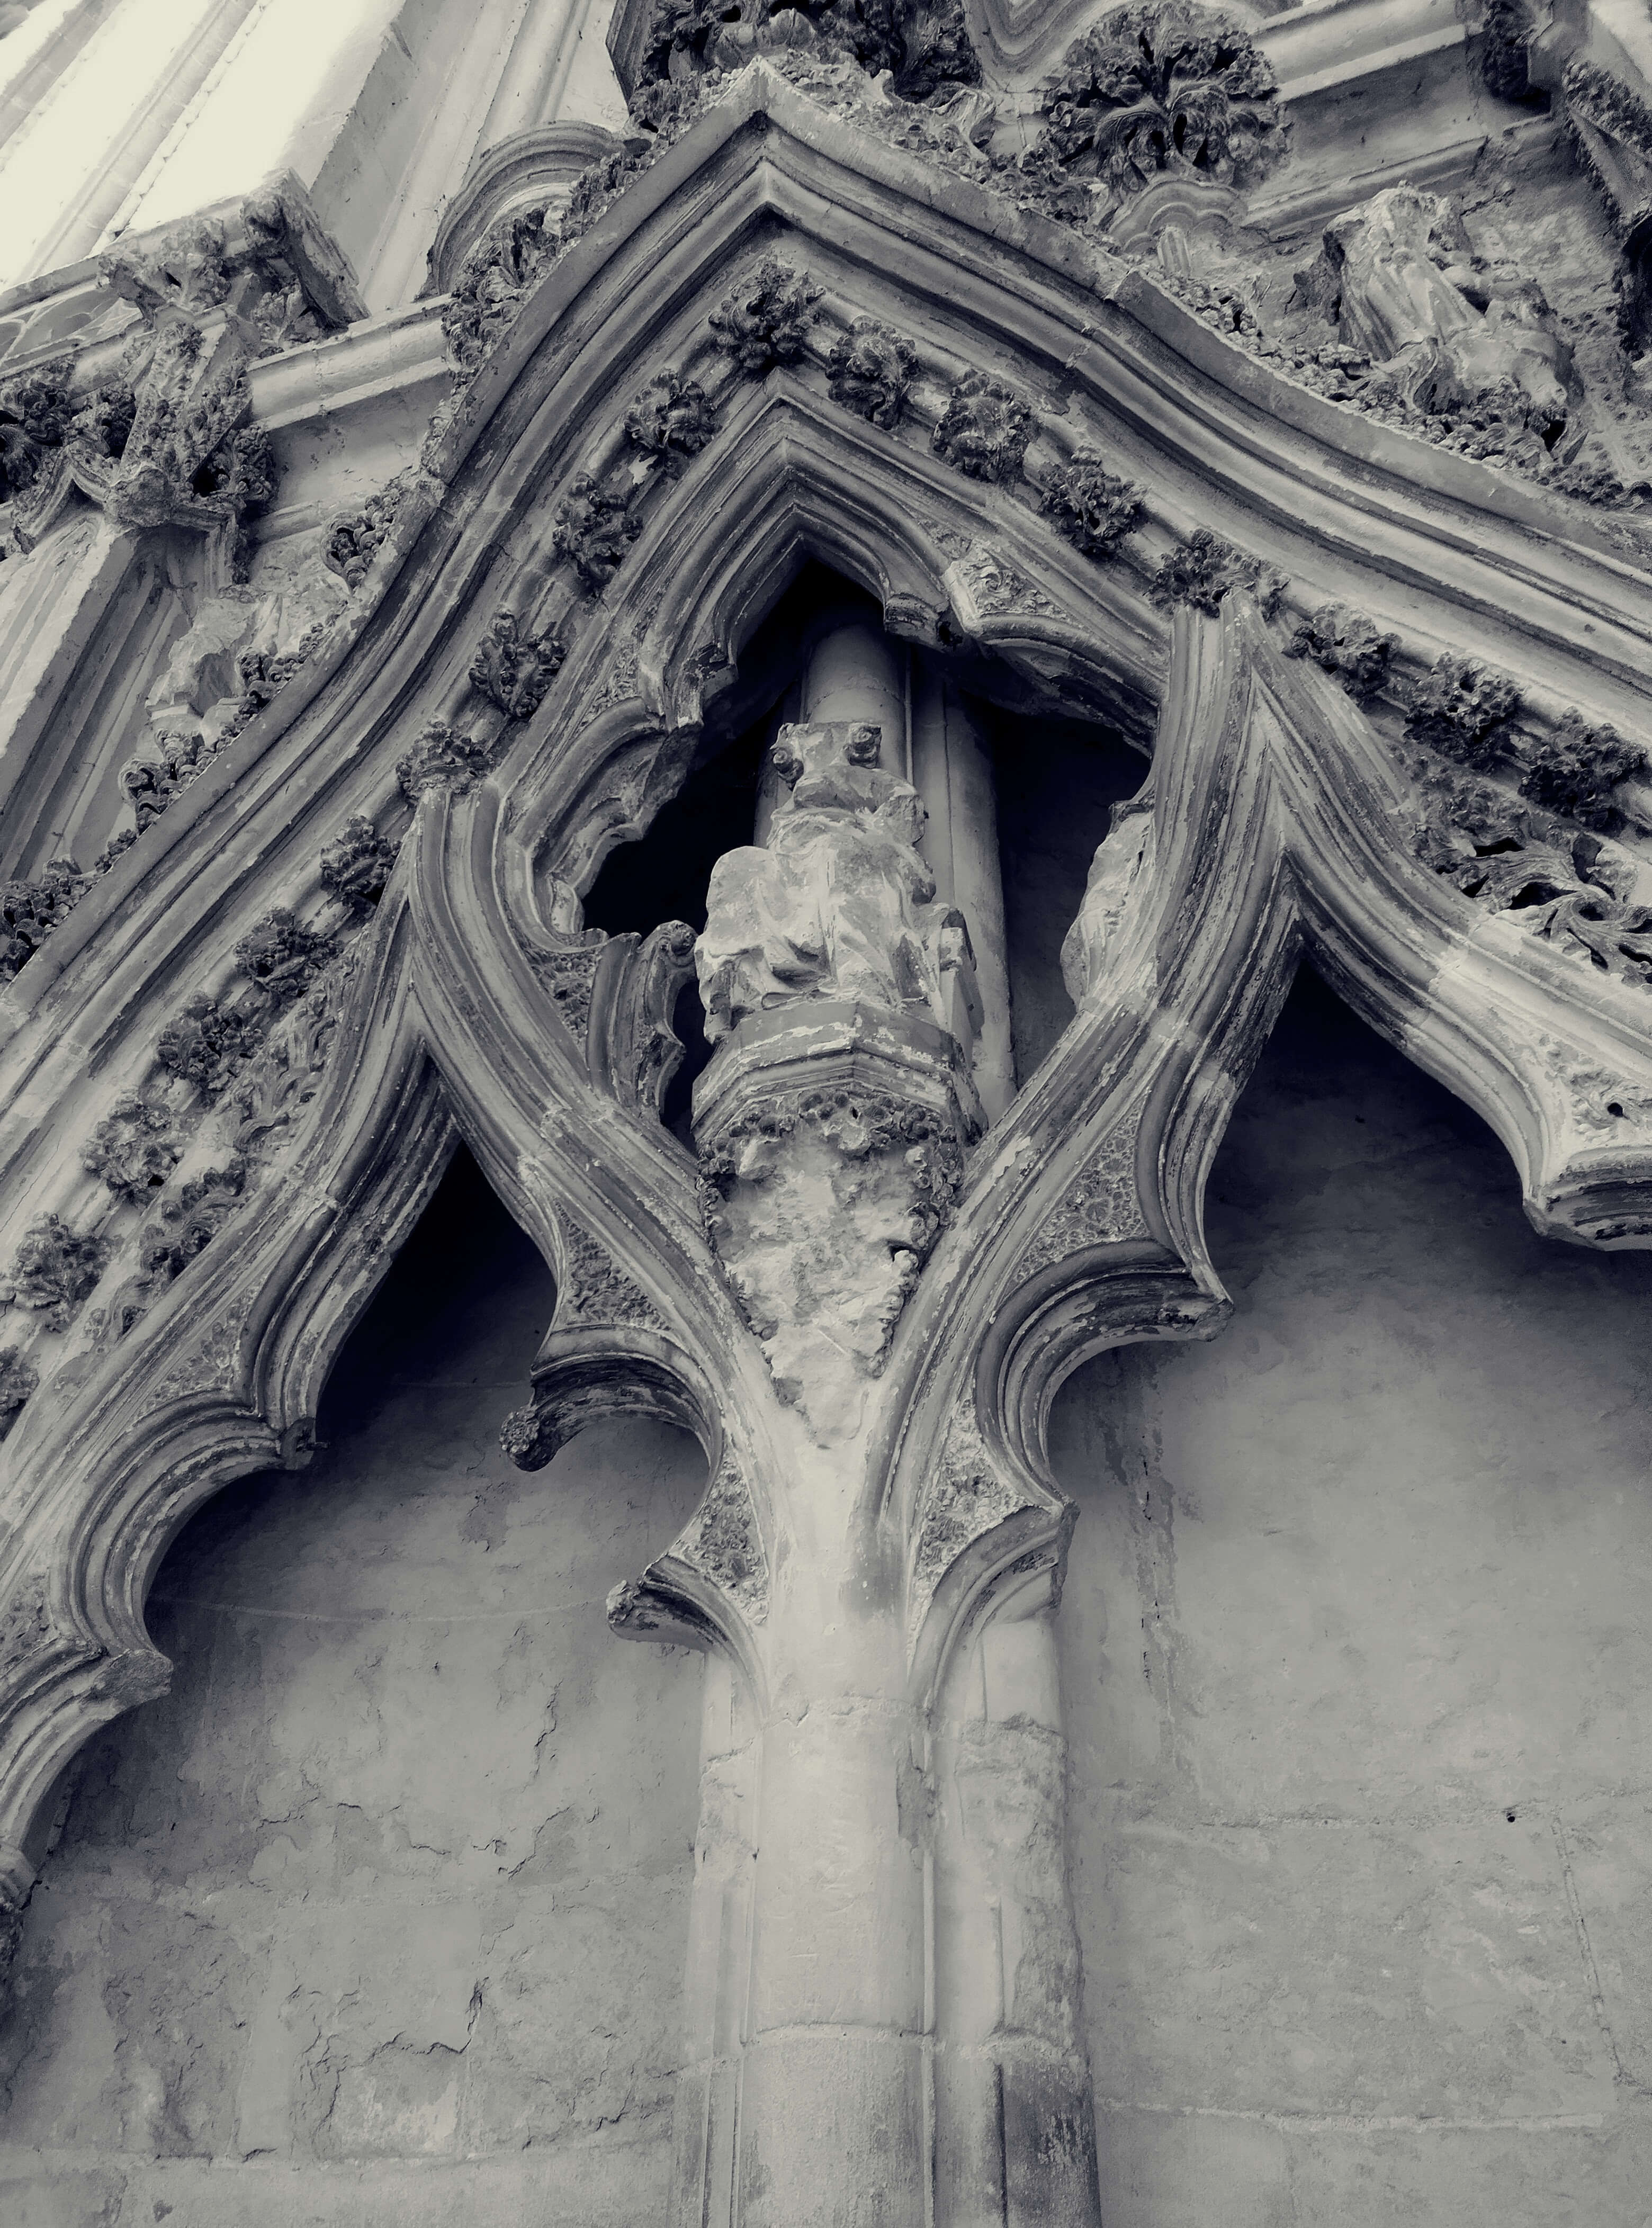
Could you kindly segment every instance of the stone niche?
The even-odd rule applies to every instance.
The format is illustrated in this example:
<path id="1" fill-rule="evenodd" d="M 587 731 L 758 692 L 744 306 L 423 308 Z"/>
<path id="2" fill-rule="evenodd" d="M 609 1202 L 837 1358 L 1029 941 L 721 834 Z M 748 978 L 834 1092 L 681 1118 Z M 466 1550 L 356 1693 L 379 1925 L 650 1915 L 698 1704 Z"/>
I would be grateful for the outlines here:
<path id="1" fill-rule="evenodd" d="M 113 1725 L 85 1754 L 59 1842 L 29 1910 L 14 2010 L 0 2032 L 0 2218 L 78 2228 L 120 2218 L 245 2228 L 488 2218 L 625 2224 L 663 2218 L 697 1798 L 701 1661 L 681 1650 L 621 1647 L 603 1622 L 606 1592 L 676 1533 L 704 1483 L 699 1450 L 661 1425 L 601 1425 L 531 1478 L 500 1453 L 496 1430 L 552 1310 L 546 1270 L 462 1156 L 334 1372 L 311 1469 L 251 1478 L 208 1503 L 180 1536 L 154 1582 L 150 1626 L 176 1666 L 172 1693 Z"/>

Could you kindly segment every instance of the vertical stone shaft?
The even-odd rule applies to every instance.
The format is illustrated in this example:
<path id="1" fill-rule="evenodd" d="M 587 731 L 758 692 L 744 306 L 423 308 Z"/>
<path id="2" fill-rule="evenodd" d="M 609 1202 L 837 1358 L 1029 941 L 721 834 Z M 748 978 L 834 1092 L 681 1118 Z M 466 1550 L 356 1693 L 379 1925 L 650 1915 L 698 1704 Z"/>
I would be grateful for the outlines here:
<path id="1" fill-rule="evenodd" d="M 911 727 L 912 763 L 910 777 L 923 796 L 930 817 L 923 852 L 936 878 L 938 900 L 957 906 L 968 924 L 983 1013 L 974 1057 L 974 1081 L 989 1122 L 1004 1112 L 1015 1092 L 1007 943 L 993 769 L 985 740 L 955 688 L 919 662 L 912 675 Z"/>
<path id="2" fill-rule="evenodd" d="M 1079 1952 L 1066 1879 L 1065 1839 L 1066 1745 L 1062 1734 L 1052 1608 L 1035 1605 L 1019 1617 L 1010 1604 L 954 1665 L 938 1712 L 935 1741 L 934 1989 L 937 2222 L 967 2228 L 1097 2228 L 1099 2210 L 1092 2113 L 1083 2036 Z"/>

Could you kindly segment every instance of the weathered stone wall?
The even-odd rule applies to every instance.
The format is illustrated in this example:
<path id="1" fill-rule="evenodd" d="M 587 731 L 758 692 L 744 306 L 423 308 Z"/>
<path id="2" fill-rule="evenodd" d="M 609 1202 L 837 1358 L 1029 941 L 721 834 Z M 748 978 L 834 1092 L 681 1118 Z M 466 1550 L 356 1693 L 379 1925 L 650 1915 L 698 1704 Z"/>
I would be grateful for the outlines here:
<path id="1" fill-rule="evenodd" d="M 505 1461 L 496 1440 L 552 1309 L 549 1277 L 465 1162 L 459 1163 L 341 1362 L 322 1413 L 325 1447 L 309 1472 L 254 1478 L 209 1504 L 176 1544 L 153 1589 L 150 1628 L 177 1665 L 173 1692 L 95 1741 L 27 1923 L 15 2012 L 0 2031 L 0 2217 L 12 2228 L 171 2220 L 175 2228 L 492 2223 L 632 2224 L 663 2218 L 698 1777 L 700 1659 L 617 1641 L 603 1623 L 605 1594 L 668 1541 L 695 1501 L 704 1467 L 691 1444 L 651 1426 L 597 1429 L 532 1478 Z"/>
<path id="2" fill-rule="evenodd" d="M 1525 1224 L 1508 1157 L 1472 1114 L 1361 1027 L 1311 978 L 1301 983 L 1239 1109 L 1210 1186 L 1210 1233 L 1238 1312 L 1214 1344 L 1105 1355 L 1069 1383 L 1055 1419 L 1058 1470 L 1082 1506 L 1060 1618 L 1073 1859 L 1107 2228 L 1387 2228 L 1406 2220 L 1470 2228 L 1641 2227 L 1652 2186 L 1652 1798 L 1642 1728 L 1652 1674 L 1651 1260 L 1598 1256 L 1540 1240 Z"/>

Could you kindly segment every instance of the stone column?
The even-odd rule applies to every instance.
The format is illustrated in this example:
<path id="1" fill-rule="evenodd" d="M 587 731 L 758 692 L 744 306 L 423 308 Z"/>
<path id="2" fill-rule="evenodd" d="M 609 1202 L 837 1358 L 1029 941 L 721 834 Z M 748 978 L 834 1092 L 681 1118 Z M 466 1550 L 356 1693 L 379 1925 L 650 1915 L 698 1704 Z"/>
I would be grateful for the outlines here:
<path id="1" fill-rule="evenodd" d="M 1066 1758 L 1048 1573 L 1041 1573 L 1020 1596 L 1007 1600 L 950 1669 L 936 1713 L 934 1903 L 936 2221 L 962 2228 L 1096 2228 L 1099 2212 L 1093 2121 L 1083 2032 L 1079 1950 L 1066 1873 Z"/>

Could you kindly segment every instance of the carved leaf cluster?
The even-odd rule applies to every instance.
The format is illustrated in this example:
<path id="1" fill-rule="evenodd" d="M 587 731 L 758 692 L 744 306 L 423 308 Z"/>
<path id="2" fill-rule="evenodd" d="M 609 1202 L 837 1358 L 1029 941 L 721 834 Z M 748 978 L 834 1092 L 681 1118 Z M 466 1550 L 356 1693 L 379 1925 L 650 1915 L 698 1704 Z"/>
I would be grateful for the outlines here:
<path id="1" fill-rule="evenodd" d="M 1431 669 L 1412 688 L 1406 724 L 1406 734 L 1458 764 L 1482 769 L 1494 765 L 1508 749 L 1508 727 L 1521 705 L 1518 687 L 1509 676 L 1467 657 L 1443 652 Z"/>
<path id="2" fill-rule="evenodd" d="M 1399 643 L 1394 635 L 1380 631 L 1369 618 L 1339 605 L 1323 605 L 1297 627 L 1285 650 L 1288 656 L 1310 657 L 1328 673 L 1335 675 L 1349 695 L 1362 703 L 1379 694 L 1386 678 L 1392 656 Z"/>
<path id="3" fill-rule="evenodd" d="M 465 260 L 442 317 L 442 328 L 461 377 L 471 376 L 514 322 L 522 302 L 541 271 L 555 252 L 555 233 L 546 230 L 547 210 L 544 207 L 516 213 L 494 227 Z"/>
<path id="4" fill-rule="evenodd" d="M 1053 475 L 1042 491 L 1040 507 L 1062 533 L 1083 554 L 1100 561 L 1113 556 L 1124 539 L 1139 524 L 1145 509 L 1144 497 L 1136 485 L 1107 471 L 1101 454 L 1094 449 L 1081 449 L 1067 465 Z"/>
<path id="5" fill-rule="evenodd" d="M 628 412 L 624 426 L 629 441 L 644 453 L 660 461 L 674 477 L 711 441 L 715 428 L 714 413 L 699 383 L 667 367 L 653 379 Z"/>
<path id="6" fill-rule="evenodd" d="M 1566 713 L 1555 731 L 1541 738 L 1527 754 L 1520 793 L 1540 807 L 1562 815 L 1604 834 L 1616 834 L 1624 826 L 1624 816 L 1611 795 L 1619 784 L 1647 771 L 1647 753 L 1642 746 L 1623 738 L 1609 724 L 1591 725 L 1573 708 Z"/>
<path id="7" fill-rule="evenodd" d="M 330 524 L 323 562 L 354 591 L 362 585 L 377 553 L 389 535 L 398 509 L 407 492 L 407 476 L 398 476 L 356 509 L 339 515 Z"/>
<path id="8" fill-rule="evenodd" d="M 886 430 L 893 430 L 900 421 L 906 399 L 918 368 L 918 352 L 906 339 L 874 319 L 863 317 L 836 341 L 828 357 L 829 391 L 833 400 L 865 419 Z"/>
<path id="9" fill-rule="evenodd" d="M 656 0 L 641 66 L 645 92 L 682 80 L 695 73 L 736 72 L 757 54 L 849 61 L 873 77 L 891 73 L 893 93 L 904 101 L 925 101 L 941 90 L 978 83 L 981 67 L 970 38 L 961 0 L 928 0 L 928 5 L 891 0 L 746 0 L 731 6 L 720 0 Z"/>
<path id="10" fill-rule="evenodd" d="M 162 815 L 212 754 L 201 731 L 189 729 L 168 729 L 153 736 L 149 749 L 128 760 L 120 770 L 118 781 L 134 813 L 137 830 L 139 834 Z"/>
<path id="11" fill-rule="evenodd" d="M 140 1237 L 138 1289 L 147 1291 L 173 1280 L 207 1247 L 240 1202 L 246 1186 L 246 1165 L 238 1157 L 223 1168 L 206 1171 L 185 1182 L 174 1196 L 162 1201 L 157 1219 L 146 1226 Z"/>
<path id="12" fill-rule="evenodd" d="M 1238 587 L 1253 592 L 1265 615 L 1271 617 L 1284 592 L 1284 582 L 1253 556 L 1235 548 L 1208 528 L 1198 528 L 1175 545 L 1163 558 L 1149 587 L 1152 600 L 1162 609 L 1185 602 L 1210 615 L 1217 614 L 1225 594 Z"/>
<path id="13" fill-rule="evenodd" d="M 54 861 L 40 878 L 0 884 L 0 981 L 11 981 L 67 916 L 95 878 L 81 871 L 71 858 Z"/>
<path id="14" fill-rule="evenodd" d="M 1009 387 L 982 373 L 970 372 L 952 389 L 945 410 L 932 434 L 932 449 L 947 462 L 972 478 L 999 483 L 1018 474 L 1035 426 L 1034 414 L 1029 404 Z"/>
<path id="15" fill-rule="evenodd" d="M 365 913 L 379 903 L 398 855 L 398 847 L 381 834 L 370 820 L 362 816 L 353 816 L 346 823 L 339 840 L 322 852 L 318 870 L 320 883 L 329 894 L 357 913 Z"/>
<path id="16" fill-rule="evenodd" d="M 209 1104 L 221 1095 L 240 1066 L 261 1044 L 273 1020 L 301 998 L 335 956 L 331 938 L 312 930 L 284 907 L 266 915 L 234 949 L 236 964 L 247 980 L 247 987 L 233 1000 L 220 1001 L 198 993 L 163 1031 L 157 1045 L 157 1060 L 164 1071 L 194 1085 Z"/>
<path id="17" fill-rule="evenodd" d="M 0 1440 L 3 1440 L 14 1426 L 24 1405 L 38 1387 L 38 1373 L 35 1367 L 21 1358 L 16 1347 L 0 1348 Z"/>
<path id="18" fill-rule="evenodd" d="M 1166 174 L 1194 174 L 1244 189 L 1263 176 L 1284 152 L 1286 128 L 1272 69 L 1244 29 L 1232 18 L 1184 0 L 1147 0 L 1112 10 L 1070 47 L 1045 96 L 1042 148 L 1069 172 L 1099 180 L 1118 195 L 1132 195 Z"/>
<path id="19" fill-rule="evenodd" d="M 62 449 L 75 410 L 69 394 L 70 362 L 66 359 L 37 367 L 0 387 L 0 503 L 25 493 L 35 483 L 49 453 Z"/>
<path id="20" fill-rule="evenodd" d="M 184 1148 L 173 1110 L 163 1102 L 129 1094 L 118 1101 L 106 1118 L 99 1124 L 83 1152 L 82 1162 L 88 1172 L 101 1177 L 118 1199 L 136 1203 L 167 1184 Z"/>
<path id="21" fill-rule="evenodd" d="M 412 749 L 399 759 L 396 765 L 397 781 L 403 795 L 414 803 L 428 791 L 443 789 L 461 795 L 489 768 L 489 747 L 477 738 L 461 733 L 445 723 L 437 722 L 426 727 Z"/>
<path id="22" fill-rule="evenodd" d="M 280 1011 L 303 996 L 336 954 L 331 938 L 312 929 L 286 908 L 275 908 L 261 919 L 234 948 L 236 965 L 275 1010 Z"/>
<path id="23" fill-rule="evenodd" d="M 5 1296 L 13 1303 L 41 1312 L 48 1331 L 62 1334 L 95 1288 L 110 1257 L 108 1241 L 96 1232 L 79 1232 L 54 1213 L 33 1222 L 19 1245 L 12 1267 L 10 1289 Z"/>
<path id="24" fill-rule="evenodd" d="M 748 377 L 761 377 L 776 366 L 793 363 L 803 355 L 811 325 L 817 320 L 821 289 L 804 275 L 772 256 L 762 259 L 712 314 L 709 322 L 714 343 Z"/>
<path id="25" fill-rule="evenodd" d="M 469 673 L 471 684 L 513 720 L 528 719 L 537 710 L 566 657 L 565 645 L 551 632 L 524 637 L 514 615 L 503 610 L 496 614 L 475 655 Z"/>
<path id="26" fill-rule="evenodd" d="M 588 473 L 578 474 L 554 516 L 553 549 L 555 555 L 571 563 L 587 592 L 599 593 L 617 570 L 643 527 L 635 504 L 636 486 L 624 472 L 616 472 L 601 480 Z"/>

